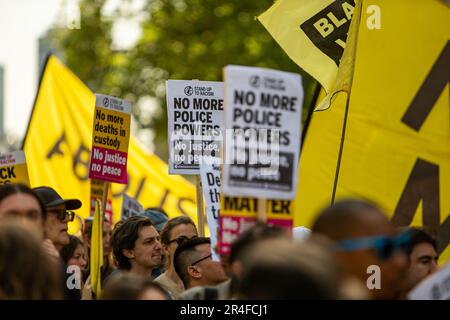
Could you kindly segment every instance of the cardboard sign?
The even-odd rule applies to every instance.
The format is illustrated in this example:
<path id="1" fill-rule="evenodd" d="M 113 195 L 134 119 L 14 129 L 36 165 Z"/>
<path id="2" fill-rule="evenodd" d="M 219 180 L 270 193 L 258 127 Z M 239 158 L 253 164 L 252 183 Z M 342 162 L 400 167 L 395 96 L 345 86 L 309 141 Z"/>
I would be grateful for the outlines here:
<path id="1" fill-rule="evenodd" d="M 221 172 L 220 168 L 219 159 L 217 159 L 217 163 L 213 164 L 209 164 L 205 162 L 201 162 L 200 167 L 200 174 L 202 187 L 206 205 L 206 213 L 208 226 L 210 233 L 212 259 L 215 261 L 220 261 L 220 258 L 218 254 L 218 233 L 220 205 L 220 191 L 221 183 L 220 176 Z"/>
<path id="2" fill-rule="evenodd" d="M 222 197 L 221 202 L 221 207 L 219 219 L 219 254 L 226 255 L 230 253 L 231 246 L 238 236 L 257 222 L 258 203 L 258 199 L 254 198 L 244 198 Z M 292 232 L 293 224 L 293 202 L 288 200 L 266 200 L 267 220 L 267 225 L 275 225 Z"/>
<path id="3" fill-rule="evenodd" d="M 199 164 L 203 156 L 220 157 L 222 137 L 223 121 L 223 82 L 196 81 L 176 80 L 168 80 L 166 83 L 167 97 L 169 160 L 169 174 L 199 174 Z"/>
<path id="4" fill-rule="evenodd" d="M 93 143 L 90 161 L 89 172 L 89 178 L 124 184 L 128 184 L 127 171 L 128 146 L 130 135 L 130 123 L 131 105 L 129 101 L 108 96 L 96 94 L 94 117 L 93 136 Z"/>
<path id="5" fill-rule="evenodd" d="M 0 185 L 4 184 L 13 183 L 21 183 L 30 186 L 29 178 L 25 155 L 24 151 L 16 151 L 14 152 L 8 153 L 0 155 Z"/>
<path id="6" fill-rule="evenodd" d="M 97 200 L 98 200 L 102 201 L 104 190 L 106 186 L 105 182 L 100 180 L 93 179 L 89 181 L 91 182 L 91 183 L 90 206 L 90 215 L 94 217 L 95 209 L 95 204 Z M 105 212 L 105 216 L 110 223 L 113 223 L 112 197 L 112 193 L 111 188 L 109 188 L 107 198 L 106 208 Z"/>
<path id="7" fill-rule="evenodd" d="M 224 70 L 226 95 L 225 99 L 226 111 L 225 118 L 224 179 L 223 194 L 229 196 L 257 197 L 271 199 L 294 199 L 296 192 L 301 130 L 301 118 L 303 95 L 300 75 L 296 74 L 267 69 L 236 66 L 227 66 Z"/>
<path id="8" fill-rule="evenodd" d="M 142 205 L 135 199 L 131 197 L 126 194 L 123 195 L 122 209 L 121 220 L 124 220 L 132 216 L 140 215 L 140 213 L 144 210 Z"/>
<path id="9" fill-rule="evenodd" d="M 436 273 L 426 279 L 413 289 L 409 295 L 409 300 L 450 300 L 450 262 Z"/>

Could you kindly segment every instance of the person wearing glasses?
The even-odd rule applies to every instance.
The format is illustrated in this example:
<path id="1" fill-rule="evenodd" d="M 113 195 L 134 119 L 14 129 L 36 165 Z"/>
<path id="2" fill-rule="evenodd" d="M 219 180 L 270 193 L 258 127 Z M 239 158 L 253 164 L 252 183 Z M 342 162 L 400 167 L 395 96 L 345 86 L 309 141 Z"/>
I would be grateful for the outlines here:
<path id="1" fill-rule="evenodd" d="M 33 189 L 44 204 L 47 211 L 47 216 L 44 223 L 44 236 L 52 242 L 58 252 L 60 252 L 65 245 L 69 244 L 70 240 L 68 232 L 68 222 L 74 221 L 75 214 L 72 210 L 79 209 L 82 205 L 81 201 L 77 199 L 68 199 L 64 200 L 54 189 L 46 186 L 42 186 Z"/>
<path id="2" fill-rule="evenodd" d="M 410 239 L 408 232 L 399 232 L 388 219 L 386 214 L 374 205 L 365 201 L 357 200 L 342 200 L 327 208 L 320 213 L 312 228 L 313 234 L 320 234 L 332 240 L 335 244 L 334 252 L 337 260 L 340 264 L 347 278 L 354 283 L 359 281 L 361 288 L 366 288 L 369 297 L 376 299 L 399 299 L 401 294 L 401 286 L 407 267 L 407 249 Z M 369 277 L 374 274 L 372 270 L 379 270 L 380 285 L 369 286 Z"/>
<path id="3" fill-rule="evenodd" d="M 198 237 L 197 229 L 193 221 L 188 216 L 178 216 L 167 221 L 161 231 L 161 239 L 163 252 L 166 262 L 166 271 L 155 279 L 154 281 L 158 283 L 166 289 L 172 297 L 174 299 L 178 299 L 185 290 L 184 284 L 178 276 L 175 270 L 173 262 L 174 254 L 179 245 L 188 240 Z"/>
<path id="4" fill-rule="evenodd" d="M 55 250 L 54 258 L 57 258 L 61 266 L 62 274 L 62 281 L 64 296 L 66 300 L 77 300 L 81 299 L 81 293 L 80 288 L 69 286 L 69 278 L 73 275 L 68 271 L 66 263 L 63 260 L 61 254 L 62 248 L 70 243 L 70 238 L 68 232 L 68 223 L 74 220 L 75 214 L 72 210 L 79 209 L 82 205 L 81 201 L 77 199 L 63 199 L 53 188 L 46 186 L 42 186 L 33 189 L 44 205 L 46 210 L 46 218 L 44 222 L 44 247 L 46 247 L 49 252 L 52 245 Z"/>
<path id="5" fill-rule="evenodd" d="M 199 237 L 187 241 L 181 244 L 176 250 L 174 256 L 174 266 L 178 275 L 183 282 L 185 289 L 189 289 L 200 286 L 211 286 L 220 284 L 228 279 L 226 274 L 220 261 L 212 261 L 210 238 Z"/>

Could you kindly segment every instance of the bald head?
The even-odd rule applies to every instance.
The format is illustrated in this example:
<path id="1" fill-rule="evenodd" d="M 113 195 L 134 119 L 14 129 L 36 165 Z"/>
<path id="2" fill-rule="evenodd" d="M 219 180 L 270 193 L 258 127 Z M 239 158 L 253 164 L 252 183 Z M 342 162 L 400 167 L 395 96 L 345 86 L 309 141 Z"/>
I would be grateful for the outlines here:
<path id="1" fill-rule="evenodd" d="M 358 241 L 357 239 L 361 238 L 396 234 L 396 230 L 382 211 L 374 205 L 364 201 L 354 200 L 345 200 L 337 203 L 331 207 L 324 210 L 318 217 L 312 229 L 314 233 L 323 235 L 335 242 L 352 239 Z M 401 250 L 397 250 L 388 258 L 384 259 L 378 256 L 374 247 L 369 247 L 347 251 L 335 251 L 336 257 L 347 276 L 354 277 L 360 280 L 362 285 L 366 286 L 369 266 L 378 266 L 382 272 L 380 290 L 370 290 L 370 295 L 376 299 L 393 299 L 398 297 L 403 274 L 406 268 L 406 256 Z"/>
<path id="2" fill-rule="evenodd" d="M 321 234 L 334 241 L 338 241 L 350 238 L 362 237 L 389 234 L 396 232 L 387 217 L 381 210 L 374 205 L 368 202 L 359 200 L 344 200 L 336 203 L 332 206 L 322 211 L 315 222 L 312 231 L 315 233 Z"/>

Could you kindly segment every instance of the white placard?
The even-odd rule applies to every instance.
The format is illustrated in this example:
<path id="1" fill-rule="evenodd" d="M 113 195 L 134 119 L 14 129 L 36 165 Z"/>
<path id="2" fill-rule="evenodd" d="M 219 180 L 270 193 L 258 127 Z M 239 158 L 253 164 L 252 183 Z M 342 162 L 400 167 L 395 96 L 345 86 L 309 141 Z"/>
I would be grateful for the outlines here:
<path id="1" fill-rule="evenodd" d="M 228 66 L 224 68 L 225 91 L 225 125 L 223 191 L 224 195 L 236 197 L 252 197 L 272 199 L 294 199 L 296 194 L 298 165 L 301 138 L 301 118 L 303 98 L 303 90 L 300 75 L 281 71 L 259 68 L 236 66 Z"/>
<path id="2" fill-rule="evenodd" d="M 202 161 L 200 165 L 200 174 L 203 192 L 206 204 L 206 212 L 208 225 L 210 233 L 212 259 L 215 261 L 220 261 L 220 257 L 217 250 L 218 238 L 219 217 L 220 205 L 220 189 L 221 185 L 220 178 L 220 159 L 217 159 L 216 163 L 207 163 L 206 161 Z"/>
<path id="3" fill-rule="evenodd" d="M 166 85 L 168 124 L 169 166 L 169 174 L 199 174 L 199 166 L 202 156 L 209 156 L 216 157 L 220 156 L 223 124 L 223 82 L 200 81 L 194 80 L 167 80 Z"/>
<path id="4" fill-rule="evenodd" d="M 450 300 L 450 263 L 448 263 L 443 267 L 436 273 L 427 278 L 411 291 L 408 297 L 411 300 Z"/>
<path id="5" fill-rule="evenodd" d="M 131 197 L 124 193 L 123 198 L 122 207 L 121 220 L 124 220 L 132 216 L 140 215 L 143 211 L 143 207 L 136 199 Z"/>

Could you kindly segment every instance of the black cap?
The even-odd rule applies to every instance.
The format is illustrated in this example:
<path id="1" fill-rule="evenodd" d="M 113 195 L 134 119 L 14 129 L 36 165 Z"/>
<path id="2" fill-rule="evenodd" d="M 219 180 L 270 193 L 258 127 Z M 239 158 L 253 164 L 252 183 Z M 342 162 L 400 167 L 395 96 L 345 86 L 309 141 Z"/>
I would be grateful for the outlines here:
<path id="1" fill-rule="evenodd" d="M 79 209 L 82 205 L 81 201 L 77 199 L 68 199 L 64 200 L 55 190 L 49 187 L 44 186 L 38 187 L 33 189 L 44 204 L 46 208 L 53 207 L 60 205 L 65 204 L 67 210 L 72 210 Z"/>

